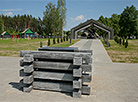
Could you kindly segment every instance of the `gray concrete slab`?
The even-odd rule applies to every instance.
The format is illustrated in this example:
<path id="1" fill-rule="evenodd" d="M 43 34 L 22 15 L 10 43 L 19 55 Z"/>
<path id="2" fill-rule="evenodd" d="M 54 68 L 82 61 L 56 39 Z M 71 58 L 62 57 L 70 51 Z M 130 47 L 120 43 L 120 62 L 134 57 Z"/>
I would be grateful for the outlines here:
<path id="1" fill-rule="evenodd" d="M 20 78 L 19 73 L 20 68 L 21 70 L 20 63 L 21 58 L 15 57 L 0 57 L 0 102 L 138 102 L 138 64 L 132 64 L 116 63 L 112 63 L 110 59 L 103 46 L 99 40 L 95 40 L 89 39 L 91 40 L 84 40 L 84 39 L 76 43 L 71 47 L 75 46 L 80 48 L 81 49 L 92 49 L 93 51 L 93 65 L 92 63 L 93 69 L 92 68 L 93 78 L 93 82 L 91 83 L 92 87 L 91 95 L 88 96 L 83 94 L 81 98 L 73 98 L 70 96 L 71 94 L 56 92 L 44 91 L 34 90 L 30 92 L 32 93 L 23 93 L 20 88 L 19 85 Z M 83 47 L 85 44 L 85 48 Z M 91 44 L 88 43 L 93 43 Z"/>

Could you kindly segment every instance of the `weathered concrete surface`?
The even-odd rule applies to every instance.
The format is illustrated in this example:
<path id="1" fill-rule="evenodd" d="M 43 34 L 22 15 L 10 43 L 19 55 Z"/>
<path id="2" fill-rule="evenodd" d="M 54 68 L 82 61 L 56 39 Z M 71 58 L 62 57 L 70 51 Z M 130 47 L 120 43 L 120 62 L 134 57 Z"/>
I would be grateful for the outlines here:
<path id="1" fill-rule="evenodd" d="M 31 93 L 24 93 L 20 90 L 19 85 L 20 78 L 19 74 L 20 66 L 19 60 L 20 62 L 21 58 L 11 57 L 0 57 L 0 102 L 68 102 L 118 102 L 138 102 L 138 64 L 128 64 L 116 63 L 112 63 L 99 40 L 92 40 L 90 39 L 92 43 L 92 45 L 86 46 L 85 43 L 90 40 L 83 40 L 73 45 L 82 49 L 84 48 L 83 46 L 85 45 L 85 49 L 93 49 L 93 65 L 92 63 L 93 69 L 92 67 L 93 75 L 92 90 L 92 92 L 90 96 L 84 95 L 83 94 L 81 98 L 73 98 L 68 94 L 61 93 L 57 92 L 44 91 L 36 90 L 31 91 Z"/>
<path id="2" fill-rule="evenodd" d="M 33 62 L 34 68 L 40 69 L 38 68 L 43 69 L 48 69 L 61 70 L 67 70 L 71 71 L 77 66 L 74 66 L 74 65 L 70 63 L 56 62 L 52 63 L 54 62 L 47 62 L 39 61 L 35 61 Z M 80 66 L 84 72 L 91 72 L 92 68 L 91 65 L 87 64 L 89 65 L 86 64 L 84 64 Z M 78 66 L 77 68 L 79 68 Z"/>

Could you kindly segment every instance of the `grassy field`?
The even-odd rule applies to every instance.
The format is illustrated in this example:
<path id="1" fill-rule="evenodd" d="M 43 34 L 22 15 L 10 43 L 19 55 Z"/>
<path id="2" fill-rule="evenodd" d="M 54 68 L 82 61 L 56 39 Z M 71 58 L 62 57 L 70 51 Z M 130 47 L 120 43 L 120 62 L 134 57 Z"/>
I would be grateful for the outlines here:
<path id="1" fill-rule="evenodd" d="M 104 44 L 103 39 L 102 42 L 104 45 L 104 46 L 110 57 L 113 62 L 117 62 L 130 63 L 138 63 L 138 40 L 128 40 L 128 48 L 126 48 L 123 46 L 118 44 L 113 40 L 109 40 L 109 41 L 111 45 L 111 47 L 106 47 L 108 46 Z"/>
<path id="2" fill-rule="evenodd" d="M 20 50 L 36 50 L 39 46 L 40 48 L 40 43 L 42 40 L 43 46 L 46 46 L 48 41 L 48 39 L 2 39 L 4 40 L 0 39 L 0 56 L 8 56 L 15 57 L 19 57 Z M 72 42 L 70 45 L 70 42 L 68 41 L 62 43 L 56 44 L 53 45 L 52 43 L 53 43 L 51 39 L 51 44 L 50 46 L 57 47 L 67 47 L 75 43 L 80 40 L 72 40 Z"/>

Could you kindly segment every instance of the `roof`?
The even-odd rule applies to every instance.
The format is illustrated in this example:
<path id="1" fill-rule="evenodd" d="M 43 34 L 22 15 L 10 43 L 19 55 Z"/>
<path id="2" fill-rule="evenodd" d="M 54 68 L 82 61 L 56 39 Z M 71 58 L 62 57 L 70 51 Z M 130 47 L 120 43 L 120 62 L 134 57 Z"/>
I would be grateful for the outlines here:
<path id="1" fill-rule="evenodd" d="M 35 32 L 30 31 L 32 30 L 27 30 L 25 33 L 33 34 Z"/>
<path id="2" fill-rule="evenodd" d="M 0 35 L 11 35 L 6 31 L 5 31 Z"/>
<path id="3" fill-rule="evenodd" d="M 26 29 L 21 33 L 32 33 L 30 34 L 35 33 L 33 32 L 28 28 Z"/>

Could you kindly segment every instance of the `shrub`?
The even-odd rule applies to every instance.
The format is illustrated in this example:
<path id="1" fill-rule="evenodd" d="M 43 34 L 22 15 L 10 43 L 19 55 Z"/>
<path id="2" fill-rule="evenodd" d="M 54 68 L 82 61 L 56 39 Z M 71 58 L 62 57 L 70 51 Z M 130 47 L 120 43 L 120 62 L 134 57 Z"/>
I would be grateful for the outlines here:
<path id="1" fill-rule="evenodd" d="M 121 40 L 122 40 L 120 36 L 119 43 L 121 46 Z"/>
<path id="2" fill-rule="evenodd" d="M 65 41 L 65 35 L 63 38 L 63 41 Z"/>
<path id="3" fill-rule="evenodd" d="M 116 40 L 116 41 L 118 45 L 119 41 L 118 36 Z"/>
<path id="4" fill-rule="evenodd" d="M 66 41 L 68 41 L 68 36 L 66 36 Z"/>
<path id="5" fill-rule="evenodd" d="M 53 44 L 56 44 L 55 37 L 53 39 Z"/>
<path id="6" fill-rule="evenodd" d="M 115 42 L 118 43 L 118 36 L 115 36 L 114 39 Z"/>
<path id="7" fill-rule="evenodd" d="M 128 46 L 128 39 L 126 39 L 125 46 L 126 49 Z"/>
<path id="8" fill-rule="evenodd" d="M 57 43 L 59 43 L 59 36 L 57 39 Z"/>
<path id="9" fill-rule="evenodd" d="M 48 38 L 48 45 L 46 46 L 50 46 L 50 38 Z"/>
<path id="10" fill-rule="evenodd" d="M 62 36 L 61 38 L 61 42 L 63 42 Z"/>
<path id="11" fill-rule="evenodd" d="M 122 46 L 123 45 L 125 45 L 125 40 L 123 36 Z"/>

